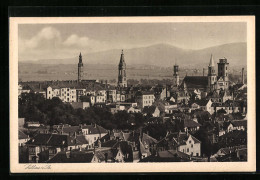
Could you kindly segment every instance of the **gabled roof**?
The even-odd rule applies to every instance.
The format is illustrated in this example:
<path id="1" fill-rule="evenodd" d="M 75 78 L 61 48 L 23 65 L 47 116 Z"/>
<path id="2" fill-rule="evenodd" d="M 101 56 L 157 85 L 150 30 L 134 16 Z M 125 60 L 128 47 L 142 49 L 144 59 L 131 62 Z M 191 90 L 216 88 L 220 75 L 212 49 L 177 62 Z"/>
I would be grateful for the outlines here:
<path id="1" fill-rule="evenodd" d="M 183 78 L 183 83 L 185 83 L 187 88 L 193 88 L 198 89 L 202 88 L 203 89 L 207 88 L 208 84 L 208 77 L 206 76 L 185 76 L 184 80 Z"/>
<path id="2" fill-rule="evenodd" d="M 145 133 L 143 133 L 142 138 L 143 139 L 141 139 L 143 143 L 150 144 L 156 144 L 158 141 L 154 138 Z"/>
<path id="3" fill-rule="evenodd" d="M 55 146 L 67 146 L 68 144 L 67 139 L 67 135 L 51 134 L 38 134 L 26 143 L 28 145 L 36 145 L 36 146 L 40 145 Z"/>
<path id="4" fill-rule="evenodd" d="M 231 121 L 232 124 L 237 127 L 240 126 L 248 127 L 247 126 L 247 120 L 235 120 Z"/>
<path id="5" fill-rule="evenodd" d="M 229 132 L 221 136 L 221 138 L 224 138 L 222 139 L 227 138 L 232 138 L 236 139 L 245 138 L 247 137 L 247 132 L 246 131 L 234 130 L 236 131 Z"/>
<path id="6" fill-rule="evenodd" d="M 118 142 L 117 140 L 111 140 L 101 143 L 101 146 L 104 147 L 108 147 L 112 148 L 116 146 Z"/>
<path id="7" fill-rule="evenodd" d="M 86 125 L 82 126 L 82 129 L 89 129 L 89 134 L 99 134 L 108 133 L 108 131 L 102 127 L 98 125 L 95 126 L 91 125 Z"/>
<path id="8" fill-rule="evenodd" d="M 190 134 L 188 132 L 188 134 L 184 132 L 176 132 L 174 133 L 170 133 L 167 137 L 166 135 L 166 139 L 172 140 L 173 138 L 178 144 L 179 145 L 186 145 L 187 139 L 188 141 L 189 136 L 191 136 L 191 137 L 194 141 L 194 143 L 202 143 L 199 140 Z"/>
<path id="9" fill-rule="evenodd" d="M 88 144 L 88 142 L 83 135 L 78 135 L 75 137 L 73 136 L 69 137 L 68 135 L 68 146 L 82 145 L 87 144 Z"/>
<path id="10" fill-rule="evenodd" d="M 184 127 L 190 128 L 195 127 L 201 126 L 202 125 L 192 120 L 183 120 L 184 122 Z"/>
<path id="11" fill-rule="evenodd" d="M 27 135 L 23 132 L 20 130 L 19 129 L 18 138 L 19 139 L 28 139 L 28 135 Z"/>
<path id="12" fill-rule="evenodd" d="M 173 150 L 165 150 L 167 151 L 162 151 L 158 152 L 158 155 L 152 155 L 147 157 L 140 160 L 140 162 L 186 162 L 190 161 L 189 159 L 189 155 L 186 154 L 179 151 Z"/>
<path id="13" fill-rule="evenodd" d="M 210 100 L 201 99 L 203 100 L 197 100 L 193 103 L 195 103 L 201 106 L 206 106 L 209 101 Z"/>
<path id="14" fill-rule="evenodd" d="M 92 160 L 94 156 L 94 153 L 92 152 L 74 151 L 68 152 L 60 151 L 62 152 L 57 153 L 54 157 L 47 161 L 47 163 L 90 163 Z"/>
<path id="15" fill-rule="evenodd" d="M 149 114 L 153 114 L 155 112 L 156 108 L 156 106 L 145 106 L 143 110 L 143 113 Z"/>

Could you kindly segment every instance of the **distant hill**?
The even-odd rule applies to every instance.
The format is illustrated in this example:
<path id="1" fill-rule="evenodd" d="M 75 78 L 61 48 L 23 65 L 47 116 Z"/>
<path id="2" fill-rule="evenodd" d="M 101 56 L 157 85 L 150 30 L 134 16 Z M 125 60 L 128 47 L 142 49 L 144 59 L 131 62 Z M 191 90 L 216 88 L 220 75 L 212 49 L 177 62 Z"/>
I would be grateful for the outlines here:
<path id="1" fill-rule="evenodd" d="M 191 50 L 179 48 L 168 44 L 158 44 L 146 47 L 137 48 L 129 49 L 124 49 L 126 64 L 129 65 L 143 64 L 156 66 L 167 67 L 172 66 L 176 60 L 179 65 L 191 65 L 195 66 L 202 65 L 204 66 L 209 63 L 210 56 L 212 53 L 216 64 L 219 58 L 226 57 L 231 65 L 246 65 L 247 49 L 247 44 L 243 42 L 239 43 L 234 43 L 221 45 L 198 50 Z M 83 63 L 88 64 L 118 64 L 120 57 L 121 49 L 114 49 L 111 50 L 93 53 L 82 52 L 83 58 Z M 46 59 L 35 61 L 28 61 L 28 63 L 39 64 L 74 64 L 78 63 L 78 56 L 73 57 L 65 59 Z"/>

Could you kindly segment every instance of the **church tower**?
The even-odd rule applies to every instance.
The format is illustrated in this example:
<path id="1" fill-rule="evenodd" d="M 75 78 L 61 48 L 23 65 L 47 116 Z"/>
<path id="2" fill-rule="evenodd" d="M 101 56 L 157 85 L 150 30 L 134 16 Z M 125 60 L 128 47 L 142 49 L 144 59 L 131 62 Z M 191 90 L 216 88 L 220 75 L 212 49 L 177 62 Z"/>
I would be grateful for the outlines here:
<path id="1" fill-rule="evenodd" d="M 215 65 L 212 53 L 211 55 L 210 62 L 208 68 L 208 87 L 210 91 L 214 90 L 214 86 L 217 80 L 215 69 Z"/>
<path id="2" fill-rule="evenodd" d="M 173 72 L 174 70 L 173 77 L 173 85 L 176 87 L 180 86 L 179 85 L 179 67 L 175 61 L 175 65 L 173 67 Z"/>
<path id="3" fill-rule="evenodd" d="M 79 56 L 78 70 L 78 82 L 81 82 L 83 73 L 83 65 L 81 52 Z"/>
<path id="4" fill-rule="evenodd" d="M 118 67 L 118 87 L 127 87 L 126 71 L 126 62 L 125 64 L 123 49 L 122 51 L 119 64 Z"/>
<path id="5" fill-rule="evenodd" d="M 219 59 L 218 68 L 218 79 L 222 78 L 223 80 L 223 84 L 222 88 L 227 90 L 229 87 L 229 81 L 228 74 L 229 70 L 228 66 L 229 68 L 229 63 L 228 63 L 226 58 L 225 57 L 221 59 Z"/>

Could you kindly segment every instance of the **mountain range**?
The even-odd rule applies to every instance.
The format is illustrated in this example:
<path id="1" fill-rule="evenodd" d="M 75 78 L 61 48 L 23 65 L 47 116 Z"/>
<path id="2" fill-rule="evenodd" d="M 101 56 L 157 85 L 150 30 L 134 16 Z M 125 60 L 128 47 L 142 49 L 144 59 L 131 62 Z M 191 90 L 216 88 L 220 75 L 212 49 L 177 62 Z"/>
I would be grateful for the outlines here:
<path id="1" fill-rule="evenodd" d="M 131 65 L 144 64 L 156 66 L 167 67 L 172 66 L 175 62 L 180 65 L 189 65 L 198 66 L 202 65 L 204 66 L 209 63 L 210 57 L 212 53 L 216 64 L 219 58 L 225 57 L 231 65 L 246 65 L 247 51 L 247 44 L 244 42 L 239 42 L 237 43 L 233 43 L 216 46 L 198 50 L 184 49 L 172 45 L 166 44 L 157 44 L 145 47 L 136 48 L 130 49 L 124 49 L 125 60 L 127 65 Z M 121 49 L 114 49 L 110 50 L 92 53 L 82 52 L 83 60 L 83 64 L 118 64 L 120 59 Z M 24 62 L 36 64 L 74 64 L 78 63 L 78 56 L 64 59 L 44 59 L 33 61 L 21 61 Z"/>

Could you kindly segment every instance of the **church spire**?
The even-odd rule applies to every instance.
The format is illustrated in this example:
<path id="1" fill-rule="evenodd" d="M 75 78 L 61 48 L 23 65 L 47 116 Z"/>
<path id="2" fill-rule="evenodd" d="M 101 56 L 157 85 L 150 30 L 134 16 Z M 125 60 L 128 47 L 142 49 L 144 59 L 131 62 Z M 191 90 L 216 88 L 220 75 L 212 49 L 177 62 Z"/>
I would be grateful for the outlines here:
<path id="1" fill-rule="evenodd" d="M 214 64 L 214 61 L 212 53 L 211 56 L 209 65 L 210 67 L 214 66 L 215 62 Z"/>
<path id="2" fill-rule="evenodd" d="M 78 82 L 81 82 L 83 74 L 83 69 L 82 56 L 80 51 L 79 57 L 78 70 Z"/>
<path id="3" fill-rule="evenodd" d="M 123 50 L 122 49 L 121 54 L 120 61 L 118 67 L 118 86 L 121 87 L 127 87 L 126 71 L 126 64 L 125 62 Z"/>

